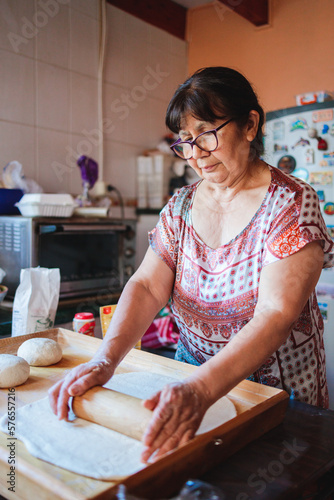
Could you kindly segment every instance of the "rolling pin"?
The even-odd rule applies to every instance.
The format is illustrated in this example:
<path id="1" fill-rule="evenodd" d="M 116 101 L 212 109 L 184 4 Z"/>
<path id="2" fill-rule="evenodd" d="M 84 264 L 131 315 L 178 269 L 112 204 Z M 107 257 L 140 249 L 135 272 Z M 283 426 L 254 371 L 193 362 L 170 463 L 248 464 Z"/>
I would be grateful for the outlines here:
<path id="1" fill-rule="evenodd" d="M 140 441 L 152 416 L 153 412 L 142 406 L 142 400 L 113 390 L 100 387 L 95 387 L 88 390 L 84 395 L 73 397 L 72 406 L 73 411 L 76 416 L 111 429 L 136 439 Z"/>

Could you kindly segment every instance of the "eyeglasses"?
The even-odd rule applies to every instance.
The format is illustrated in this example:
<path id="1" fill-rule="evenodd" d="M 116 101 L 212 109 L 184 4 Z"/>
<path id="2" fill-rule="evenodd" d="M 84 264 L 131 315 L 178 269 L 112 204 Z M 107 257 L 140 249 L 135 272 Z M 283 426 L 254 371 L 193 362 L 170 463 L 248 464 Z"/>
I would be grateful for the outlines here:
<path id="1" fill-rule="evenodd" d="M 233 120 L 233 117 L 227 121 L 215 129 L 204 132 L 200 134 L 192 141 L 182 141 L 180 137 L 174 144 L 173 143 L 170 147 L 175 154 L 181 158 L 185 160 L 190 160 L 193 156 L 193 146 L 195 145 L 203 151 L 208 152 L 212 152 L 217 149 L 218 145 L 218 141 L 217 132 Z"/>

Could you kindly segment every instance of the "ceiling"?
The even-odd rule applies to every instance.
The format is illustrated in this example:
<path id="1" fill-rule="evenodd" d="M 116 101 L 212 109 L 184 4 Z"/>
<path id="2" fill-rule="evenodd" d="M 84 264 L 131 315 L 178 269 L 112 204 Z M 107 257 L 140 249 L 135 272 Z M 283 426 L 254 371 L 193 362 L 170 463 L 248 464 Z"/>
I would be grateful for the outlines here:
<path id="1" fill-rule="evenodd" d="M 219 3 L 223 4 L 227 7 L 243 17 L 256 26 L 260 26 L 268 24 L 269 14 L 269 0 L 171 0 L 175 3 L 187 9 L 189 9 L 203 5 Z"/>
<path id="2" fill-rule="evenodd" d="M 269 0 L 107 0 L 107 2 L 135 16 L 184 40 L 186 35 L 186 26 L 187 10 L 202 5 L 218 3 L 222 4 L 244 18 L 255 26 L 262 26 L 268 24 L 269 8 Z"/>

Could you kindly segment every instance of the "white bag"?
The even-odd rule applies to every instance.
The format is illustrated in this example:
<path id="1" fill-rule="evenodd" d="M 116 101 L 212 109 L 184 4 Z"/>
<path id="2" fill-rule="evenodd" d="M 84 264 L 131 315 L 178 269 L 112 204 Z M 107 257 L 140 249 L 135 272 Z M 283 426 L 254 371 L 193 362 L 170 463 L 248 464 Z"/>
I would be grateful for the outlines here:
<path id="1" fill-rule="evenodd" d="M 52 269 L 38 267 L 32 268 L 22 269 L 20 275 L 20 284 L 17 289 L 15 294 L 13 306 L 12 329 L 12 336 L 17 336 L 40 331 L 53 327 L 59 298 L 60 280 L 60 271 L 58 268 Z"/>

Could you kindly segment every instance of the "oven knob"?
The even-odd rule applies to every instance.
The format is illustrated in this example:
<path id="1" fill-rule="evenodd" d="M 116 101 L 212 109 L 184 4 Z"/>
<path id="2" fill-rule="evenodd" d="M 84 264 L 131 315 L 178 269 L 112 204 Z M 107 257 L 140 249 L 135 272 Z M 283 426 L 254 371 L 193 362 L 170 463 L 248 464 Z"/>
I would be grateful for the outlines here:
<path id="1" fill-rule="evenodd" d="M 132 266 L 130 265 L 126 265 L 124 269 L 124 274 L 125 272 L 126 277 L 131 277 L 134 272 L 134 270 Z"/>
<path id="2" fill-rule="evenodd" d="M 125 234 L 125 238 L 126 240 L 130 240 L 134 239 L 135 235 L 135 231 L 130 227 L 132 226 L 127 226 Z"/>
<path id="3" fill-rule="evenodd" d="M 124 253 L 125 257 L 130 258 L 134 255 L 135 251 L 133 248 L 127 247 L 129 248 L 125 248 Z"/>

